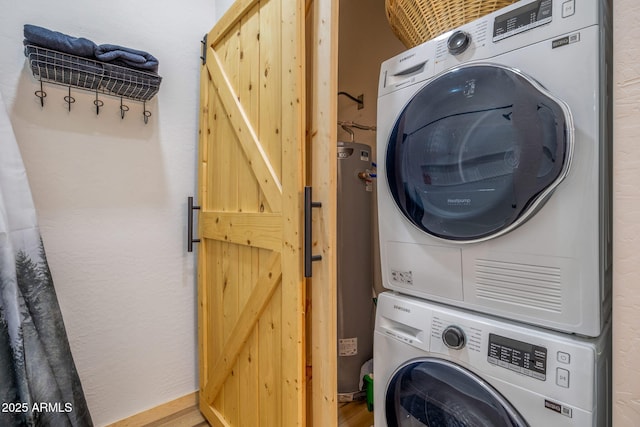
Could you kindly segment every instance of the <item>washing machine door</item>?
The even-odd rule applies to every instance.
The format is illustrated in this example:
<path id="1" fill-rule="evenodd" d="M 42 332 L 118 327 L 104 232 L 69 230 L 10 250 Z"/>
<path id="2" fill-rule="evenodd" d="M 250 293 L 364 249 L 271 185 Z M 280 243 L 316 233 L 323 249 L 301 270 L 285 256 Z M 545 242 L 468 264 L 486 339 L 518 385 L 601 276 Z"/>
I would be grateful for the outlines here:
<path id="1" fill-rule="evenodd" d="M 387 388 L 385 402 L 386 420 L 389 427 L 476 427 L 481 426 L 504 427 L 527 427 L 527 423 L 507 400 L 487 383 L 468 370 L 445 360 L 433 358 L 424 358 L 407 364 L 395 373 Z"/>
<path id="2" fill-rule="evenodd" d="M 394 200 L 406 218 L 423 231 L 433 236 L 450 241 L 468 242 L 486 240 L 503 234 L 522 224 L 541 207 L 568 172 L 572 157 L 574 133 L 572 116 L 568 106 L 531 78 L 515 69 L 493 64 L 476 64 L 454 68 L 429 81 L 407 104 L 397 119 L 389 138 L 386 155 L 386 177 Z"/>

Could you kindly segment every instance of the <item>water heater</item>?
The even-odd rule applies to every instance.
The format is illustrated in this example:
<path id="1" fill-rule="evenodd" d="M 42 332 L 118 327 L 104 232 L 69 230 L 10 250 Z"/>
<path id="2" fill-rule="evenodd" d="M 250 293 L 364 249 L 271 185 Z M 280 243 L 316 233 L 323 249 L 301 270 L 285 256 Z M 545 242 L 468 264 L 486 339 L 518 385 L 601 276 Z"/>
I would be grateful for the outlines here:
<path id="1" fill-rule="evenodd" d="M 371 149 L 368 145 L 352 142 L 338 142 L 337 159 L 337 283 L 338 393 L 339 401 L 350 401 L 363 397 L 360 388 L 360 373 L 362 365 L 373 357 L 373 336 L 375 313 L 372 295 L 373 283 L 372 258 L 372 207 L 373 183 L 370 175 L 371 165 Z"/>

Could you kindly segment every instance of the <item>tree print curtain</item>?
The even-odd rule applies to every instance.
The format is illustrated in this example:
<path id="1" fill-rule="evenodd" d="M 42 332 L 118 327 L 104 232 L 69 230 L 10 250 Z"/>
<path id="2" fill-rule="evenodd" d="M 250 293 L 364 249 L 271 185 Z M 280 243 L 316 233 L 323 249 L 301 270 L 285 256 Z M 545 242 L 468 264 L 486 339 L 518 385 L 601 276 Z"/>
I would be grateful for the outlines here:
<path id="1" fill-rule="evenodd" d="M 84 427 L 93 425 L 71 353 L 39 230 L 34 206 L 24 167 L 4 103 L 0 94 L 0 406 L 0 426 L 47 426 L 58 427 L 73 426 Z"/>

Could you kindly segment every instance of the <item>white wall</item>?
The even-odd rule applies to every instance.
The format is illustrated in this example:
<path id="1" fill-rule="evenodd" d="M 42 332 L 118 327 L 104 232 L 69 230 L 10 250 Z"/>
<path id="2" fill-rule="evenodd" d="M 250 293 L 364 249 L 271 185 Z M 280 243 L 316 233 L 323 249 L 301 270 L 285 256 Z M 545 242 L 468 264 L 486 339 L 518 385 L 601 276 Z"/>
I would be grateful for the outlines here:
<path id="1" fill-rule="evenodd" d="M 101 426 L 197 390 L 196 312 L 195 269 L 194 254 L 186 254 L 186 197 L 195 193 L 200 39 L 215 23 L 215 1 L 199 0 L 188 2 L 141 0 L 86 1 L 0 0 L 0 90 L 10 113 L 31 185 L 46 249 L 76 363 L 95 424 Z M 47 95 L 43 110 L 33 92 L 39 88 L 26 66 L 22 50 L 23 26 L 26 22 L 97 42 L 118 44 L 148 51 L 158 57 L 163 81 L 158 95 L 147 105 L 153 115 L 146 126 L 143 121 L 141 104 L 132 102 L 124 120 L 120 120 L 118 99 L 103 97 L 105 105 L 97 117 L 90 93 L 73 91 L 76 102 L 69 113 L 63 100 L 66 89 L 44 84 Z"/>
<path id="2" fill-rule="evenodd" d="M 231 5 L 233 4 L 234 0 L 212 0 L 215 4 L 217 18 L 222 17 L 224 13 L 228 10 Z"/>
<path id="3" fill-rule="evenodd" d="M 637 41 L 640 37 L 640 4 L 635 0 L 614 0 L 614 189 L 614 224 L 613 329 L 613 381 L 614 427 L 634 427 L 640 425 L 640 371 L 638 364 L 640 349 L 640 247 L 640 148 L 638 142 L 640 138 L 640 48 Z"/>

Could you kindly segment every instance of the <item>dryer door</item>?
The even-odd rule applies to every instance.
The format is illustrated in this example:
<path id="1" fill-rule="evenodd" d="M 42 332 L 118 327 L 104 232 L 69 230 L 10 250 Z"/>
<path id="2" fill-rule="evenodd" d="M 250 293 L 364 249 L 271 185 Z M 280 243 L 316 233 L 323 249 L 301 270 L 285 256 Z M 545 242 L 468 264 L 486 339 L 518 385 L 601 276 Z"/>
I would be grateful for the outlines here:
<path id="1" fill-rule="evenodd" d="M 471 372 L 453 363 L 440 359 L 426 358 L 412 362 L 398 370 L 392 378 L 386 392 L 385 404 L 386 418 L 389 427 L 438 427 L 447 426 L 466 427 L 481 426 L 504 427 L 525 427 L 529 425 L 503 396 L 480 378 Z"/>
<path id="2" fill-rule="evenodd" d="M 426 233 L 442 239 L 464 242 L 485 240 L 505 233 L 520 225 L 539 208 L 568 173 L 573 150 L 573 120 L 568 106 L 529 77 L 514 69 L 492 64 L 474 64 L 449 70 L 426 84 L 403 109 L 396 122 L 389 139 L 386 156 L 386 176 L 393 198 L 404 215 L 415 225 Z"/>

